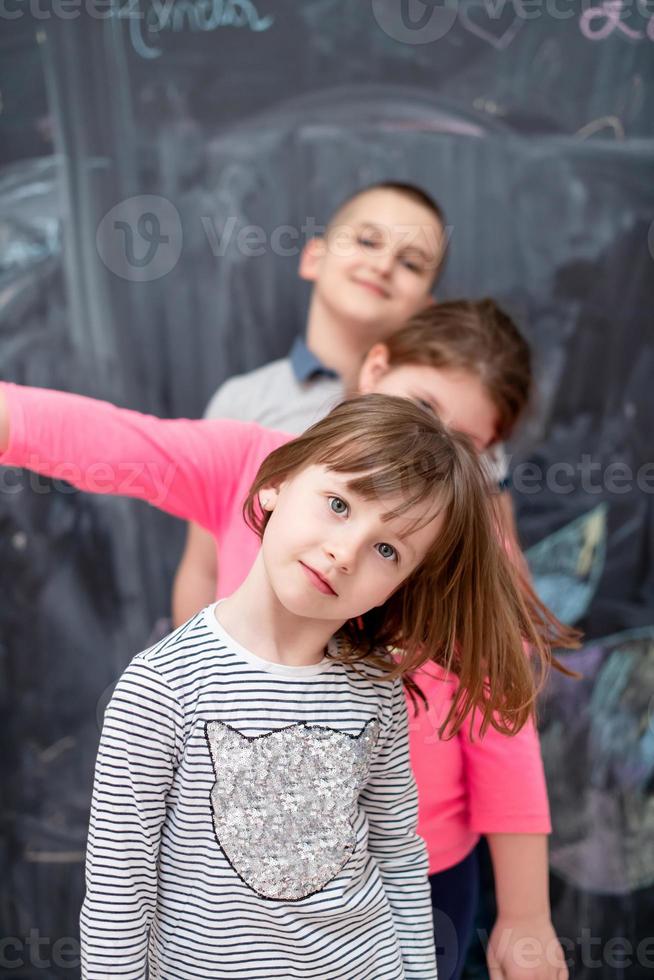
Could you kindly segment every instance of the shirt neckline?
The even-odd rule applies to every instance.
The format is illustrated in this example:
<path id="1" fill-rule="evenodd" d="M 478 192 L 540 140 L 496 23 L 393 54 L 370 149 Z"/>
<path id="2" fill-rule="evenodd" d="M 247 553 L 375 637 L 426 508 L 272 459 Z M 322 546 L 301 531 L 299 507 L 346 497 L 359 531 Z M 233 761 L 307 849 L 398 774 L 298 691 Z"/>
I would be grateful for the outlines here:
<path id="1" fill-rule="evenodd" d="M 333 636 L 328 643 L 328 652 L 331 656 L 325 656 L 318 663 L 305 666 L 291 666 L 266 660 L 258 656 L 235 640 L 218 620 L 216 614 L 216 609 L 225 599 L 214 602 L 203 610 L 205 624 L 210 631 L 219 637 L 226 646 L 249 664 L 259 670 L 279 676 L 302 678 L 316 675 L 328 671 L 334 663 L 332 656 L 337 651 L 337 641 Z"/>
<path id="2" fill-rule="evenodd" d="M 320 360 L 307 346 L 305 340 L 301 335 L 296 338 L 289 354 L 289 359 L 295 379 L 300 383 L 307 382 L 318 376 L 334 379 L 339 379 L 338 374 L 323 364 Z"/>

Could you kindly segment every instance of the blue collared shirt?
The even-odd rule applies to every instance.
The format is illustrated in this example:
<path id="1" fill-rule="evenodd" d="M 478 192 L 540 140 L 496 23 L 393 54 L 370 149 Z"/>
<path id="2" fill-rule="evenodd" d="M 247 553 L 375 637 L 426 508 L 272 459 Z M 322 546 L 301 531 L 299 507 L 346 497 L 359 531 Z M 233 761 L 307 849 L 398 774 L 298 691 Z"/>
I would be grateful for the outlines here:
<path id="1" fill-rule="evenodd" d="M 299 336 L 295 340 L 288 356 L 295 376 L 298 382 L 302 383 L 311 380 L 317 376 L 322 376 L 334 378 L 338 378 L 338 373 L 328 368 L 309 350 L 303 337 Z"/>

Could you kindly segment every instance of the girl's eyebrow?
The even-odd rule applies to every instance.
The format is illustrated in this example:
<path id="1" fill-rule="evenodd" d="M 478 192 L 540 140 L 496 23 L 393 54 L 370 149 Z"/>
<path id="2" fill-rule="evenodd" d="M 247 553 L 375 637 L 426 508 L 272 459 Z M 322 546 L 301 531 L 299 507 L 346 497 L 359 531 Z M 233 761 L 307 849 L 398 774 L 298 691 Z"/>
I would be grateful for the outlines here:
<path id="1" fill-rule="evenodd" d="M 341 489 L 335 486 L 334 492 L 338 491 L 338 495 L 344 498 L 348 496 L 356 498 L 359 502 L 370 503 L 370 500 L 348 486 L 345 480 L 345 476 L 338 473 L 338 471 L 330 471 L 330 474 L 334 474 L 336 478 L 335 482 L 341 484 Z M 391 532 L 390 536 L 396 538 L 400 541 L 415 555 L 415 550 L 408 541 L 407 537 L 410 533 L 408 530 L 404 535 L 389 528 Z"/>

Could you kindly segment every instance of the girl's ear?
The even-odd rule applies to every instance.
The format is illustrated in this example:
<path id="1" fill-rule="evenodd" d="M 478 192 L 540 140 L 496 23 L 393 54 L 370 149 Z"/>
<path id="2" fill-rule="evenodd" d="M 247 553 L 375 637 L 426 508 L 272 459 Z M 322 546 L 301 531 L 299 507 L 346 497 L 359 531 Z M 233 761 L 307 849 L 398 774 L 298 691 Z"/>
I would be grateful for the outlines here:
<path id="1" fill-rule="evenodd" d="M 382 343 L 376 343 L 368 352 L 360 369 L 358 379 L 358 390 L 360 394 L 367 394 L 373 391 L 380 379 L 390 371 L 388 349 L 386 345 Z"/>
<path id="2" fill-rule="evenodd" d="M 305 280 L 314 282 L 318 277 L 321 262 L 326 250 L 326 243 L 324 238 L 318 237 L 312 237 L 305 245 L 301 252 L 298 270 L 299 277 Z"/>
<path id="3" fill-rule="evenodd" d="M 262 510 L 272 512 L 276 504 L 278 496 L 278 488 L 272 487 L 265 487 L 260 490 L 258 495 L 259 497 L 259 502 Z"/>

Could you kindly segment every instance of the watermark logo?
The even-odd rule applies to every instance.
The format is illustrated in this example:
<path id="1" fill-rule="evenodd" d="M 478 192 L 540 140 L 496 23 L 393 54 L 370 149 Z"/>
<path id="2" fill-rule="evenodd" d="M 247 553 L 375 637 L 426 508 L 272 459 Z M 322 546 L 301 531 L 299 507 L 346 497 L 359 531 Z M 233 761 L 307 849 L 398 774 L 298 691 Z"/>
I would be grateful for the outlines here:
<path id="1" fill-rule="evenodd" d="M 391 38 L 402 43 L 417 45 L 431 43 L 446 36 L 455 23 L 458 13 L 458 0 L 398 0 L 373 0 L 372 7 L 374 17 L 381 29 Z"/>
<path id="2" fill-rule="evenodd" d="M 155 195 L 138 195 L 119 202 L 101 219 L 96 236 L 96 245 L 100 258 L 110 271 L 121 278 L 134 282 L 152 282 L 170 273 L 178 262 L 182 251 L 183 239 L 182 225 L 178 211 L 170 201 L 163 197 Z"/>

